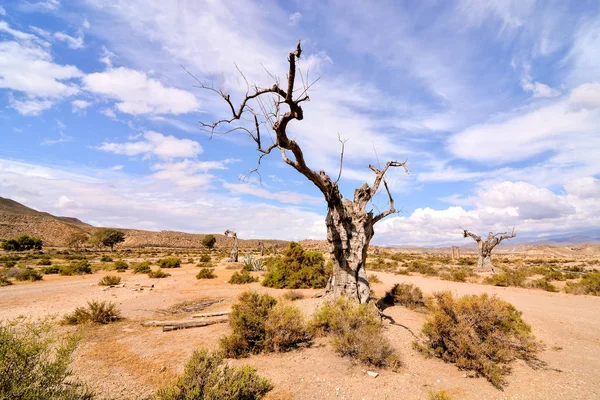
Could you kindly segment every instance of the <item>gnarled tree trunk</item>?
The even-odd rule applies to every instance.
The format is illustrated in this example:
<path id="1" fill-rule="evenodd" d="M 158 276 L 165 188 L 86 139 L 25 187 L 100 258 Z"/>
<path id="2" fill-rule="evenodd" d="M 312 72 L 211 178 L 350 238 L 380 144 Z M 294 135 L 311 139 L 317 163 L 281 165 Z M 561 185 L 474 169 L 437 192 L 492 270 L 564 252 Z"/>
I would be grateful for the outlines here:
<path id="1" fill-rule="evenodd" d="M 477 264 L 477 270 L 484 272 L 496 272 L 491 258 L 492 250 L 503 240 L 513 238 L 516 236 L 514 228 L 510 234 L 507 232 L 494 234 L 490 232 L 487 239 L 484 242 L 481 237 L 466 230 L 463 230 L 463 235 L 465 238 L 469 236 L 473 238 L 477 242 L 479 249 L 479 254 Z"/>
<path id="2" fill-rule="evenodd" d="M 228 230 L 223 234 L 227 237 L 231 236 L 234 240 L 234 242 L 230 257 L 230 262 L 238 262 L 238 243 L 237 234 L 230 230 Z"/>

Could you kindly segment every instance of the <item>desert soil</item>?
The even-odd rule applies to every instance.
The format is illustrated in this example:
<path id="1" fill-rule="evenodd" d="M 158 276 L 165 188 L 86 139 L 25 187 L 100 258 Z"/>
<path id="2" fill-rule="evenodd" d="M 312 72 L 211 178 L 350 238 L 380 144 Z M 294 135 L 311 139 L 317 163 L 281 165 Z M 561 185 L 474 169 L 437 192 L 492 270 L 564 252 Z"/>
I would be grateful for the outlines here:
<path id="1" fill-rule="evenodd" d="M 386 333 L 402 357 L 403 365 L 399 372 L 369 369 L 380 374 L 375 378 L 366 374 L 367 368 L 337 356 L 325 340 L 318 340 L 312 347 L 281 354 L 262 355 L 231 361 L 234 365 L 250 364 L 273 382 L 275 389 L 266 397 L 272 399 L 427 399 L 431 391 L 445 390 L 453 399 L 600 399 L 600 298 L 517 288 L 501 288 L 477 284 L 452 282 L 417 276 L 407 276 L 376 272 L 382 283 L 373 285 L 375 292 L 381 295 L 395 283 L 413 283 L 427 294 L 447 289 L 458 295 L 486 293 L 494 294 L 511 303 L 523 312 L 524 319 L 531 324 L 535 335 L 546 343 L 546 349 L 540 356 L 548 366 L 536 371 L 521 362 L 516 362 L 504 391 L 497 390 L 483 378 L 474 378 L 452 365 L 423 355 L 413 350 L 412 344 L 426 319 L 426 314 L 400 307 L 387 308 L 384 312 L 396 322 L 387 325 Z M 118 304 L 126 320 L 110 325 L 78 328 L 57 326 L 59 330 L 80 332 L 82 339 L 73 364 L 74 374 L 95 390 L 99 399 L 149 399 L 154 390 L 168 382 L 181 372 L 186 361 L 194 350 L 201 347 L 217 349 L 219 338 L 229 332 L 226 324 L 163 333 L 160 327 L 141 327 L 140 322 L 157 319 L 182 319 L 190 315 L 168 315 L 163 311 L 178 303 L 205 298 L 222 298 L 226 300 L 203 311 L 227 310 L 238 294 L 249 288 L 281 295 L 285 291 L 263 288 L 258 283 L 247 285 L 231 285 L 226 282 L 234 271 L 219 263 L 216 270 L 219 278 L 211 280 L 196 280 L 197 267 L 190 264 L 168 271 L 173 275 L 165 279 L 150 279 L 146 275 L 120 274 L 126 287 L 103 290 L 97 283 L 108 271 L 80 277 L 45 276 L 42 282 L 20 283 L 0 289 L 0 320 L 23 315 L 34 318 L 54 315 L 59 317 L 90 300 L 108 300 Z M 308 316 L 318 305 L 320 300 L 310 297 L 317 291 L 303 290 L 306 298 L 295 302 Z"/>

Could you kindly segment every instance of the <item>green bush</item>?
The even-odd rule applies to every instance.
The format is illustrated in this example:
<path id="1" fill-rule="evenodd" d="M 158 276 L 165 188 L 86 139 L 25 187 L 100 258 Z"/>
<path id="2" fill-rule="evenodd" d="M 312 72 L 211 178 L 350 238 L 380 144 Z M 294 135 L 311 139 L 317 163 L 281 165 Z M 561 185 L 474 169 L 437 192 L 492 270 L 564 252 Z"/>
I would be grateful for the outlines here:
<path id="1" fill-rule="evenodd" d="M 502 272 L 494 274 L 486 278 L 484 282 L 491 285 L 505 287 L 511 286 L 518 287 L 523 287 L 527 276 L 526 272 L 519 270 L 507 269 Z"/>
<path id="2" fill-rule="evenodd" d="M 309 328 L 312 333 L 319 335 L 331 334 L 334 349 L 338 354 L 357 360 L 364 364 L 379 367 L 387 367 L 396 368 L 400 365 L 399 360 L 393 348 L 389 342 L 383 335 L 383 326 L 377 308 L 372 304 L 358 304 L 343 296 L 332 302 L 325 303 L 315 312 L 309 324 Z"/>
<path id="3" fill-rule="evenodd" d="M 27 235 L 22 235 L 15 239 L 10 239 L 1 243 L 2 248 L 7 251 L 18 251 L 37 250 L 41 250 L 43 245 L 42 240 L 35 237 L 31 237 Z"/>
<path id="4" fill-rule="evenodd" d="M 6 260 L 8 261 L 4 261 L 4 267 L 7 268 L 11 268 L 17 265 L 17 261 L 11 260 Z"/>
<path id="5" fill-rule="evenodd" d="M 75 275 L 92 274 L 91 266 L 88 260 L 84 259 L 84 260 L 75 261 L 68 265 L 60 267 L 60 275 L 70 276 Z"/>
<path id="6" fill-rule="evenodd" d="M 407 271 L 410 272 L 416 272 L 424 275 L 435 276 L 438 274 L 438 271 L 434 268 L 432 264 L 428 262 L 417 260 L 411 262 L 408 266 Z"/>
<path id="7" fill-rule="evenodd" d="M 277 299 L 267 294 L 260 294 L 254 291 L 248 291 L 240 294 L 237 301 L 232 307 L 232 311 L 229 317 L 229 322 L 232 332 L 229 336 L 223 337 L 220 342 L 221 347 L 228 357 L 240 357 L 267 351 L 286 351 L 300 343 L 310 340 L 303 315 L 295 306 L 278 304 Z"/>
<path id="8" fill-rule="evenodd" d="M 458 282 L 466 282 L 466 277 L 476 276 L 472 268 L 463 266 L 458 268 L 453 268 L 448 272 L 440 274 L 440 279 Z"/>
<path id="9" fill-rule="evenodd" d="M 104 276 L 99 282 L 98 285 L 103 286 L 110 286 L 117 285 L 121 283 L 121 277 L 110 275 L 106 275 L 108 276 Z"/>
<path id="10" fill-rule="evenodd" d="M 477 262 L 477 260 L 470 258 L 460 258 L 458 262 L 458 265 L 465 266 L 472 266 L 476 264 Z"/>
<path id="11" fill-rule="evenodd" d="M 45 274 L 59 274 L 61 270 L 61 266 L 57 265 L 51 265 L 53 266 L 44 267 L 41 271 Z"/>
<path id="12" fill-rule="evenodd" d="M 383 299 L 384 303 L 391 305 L 401 305 L 413 309 L 419 307 L 425 306 L 425 300 L 421 289 L 411 284 L 395 284 L 390 291 L 387 291 Z"/>
<path id="13" fill-rule="evenodd" d="M 267 287 L 296 289 L 305 288 L 324 288 L 326 285 L 332 272 L 332 268 L 326 265 L 322 253 L 315 251 L 305 251 L 300 244 L 291 241 L 283 254 L 283 257 L 275 259 L 268 267 L 268 272 L 263 280 L 262 285 Z"/>
<path id="14" fill-rule="evenodd" d="M 201 263 L 210 263 L 211 261 L 211 256 L 207 254 L 202 254 L 204 255 L 200 256 L 199 261 Z"/>
<path id="15" fill-rule="evenodd" d="M 87 307 L 77 307 L 73 313 L 65 315 L 62 322 L 69 325 L 76 325 L 91 322 L 101 324 L 107 324 L 121 319 L 121 315 L 119 310 L 115 304 L 113 303 L 101 301 L 88 301 Z"/>
<path id="16" fill-rule="evenodd" d="M 175 384 L 158 391 L 155 396 L 155 400 L 194 400 L 198 399 L 211 400 L 219 400 L 223 399 L 234 400 L 245 400 L 260 399 L 273 388 L 269 381 L 257 374 L 256 370 L 250 366 L 235 367 L 228 366 L 220 353 L 211 353 L 203 349 L 194 352 L 185 367 L 184 372 L 177 380 Z"/>
<path id="17" fill-rule="evenodd" d="M 536 354 L 543 346 L 532 336 L 530 326 L 524 322 L 519 311 L 510 304 L 494 296 L 490 297 L 486 294 L 465 296 L 456 300 L 450 292 L 434 293 L 435 302 L 431 306 L 431 315 L 422 330 L 425 339 L 423 343 L 416 345 L 420 350 L 451 363 L 455 363 L 460 369 L 472 370 L 485 377 L 496 387 L 501 388 L 507 383 L 505 377 L 510 371 L 510 363 L 516 359 L 522 359 L 532 366 L 540 366 Z"/>
<path id="18" fill-rule="evenodd" d="M 155 271 L 153 271 L 151 270 L 148 274 L 148 276 L 151 278 L 165 278 L 171 275 L 169 273 L 165 273 L 161 268 L 159 268 Z"/>
<path id="19" fill-rule="evenodd" d="M 234 273 L 228 282 L 231 284 L 246 284 L 250 283 L 257 282 L 259 279 L 252 276 L 248 271 L 243 270 L 240 272 L 234 272 Z"/>
<path id="20" fill-rule="evenodd" d="M 49 320 L 32 321 L 20 318 L 9 321 L 0 321 L 0 399 L 47 400 L 53 399 L 68 400 L 75 400 L 92 399 L 93 395 L 80 383 L 71 379 L 70 362 L 77 343 L 76 336 L 54 335 L 51 330 L 51 324 Z"/>
<path id="21" fill-rule="evenodd" d="M 115 270 L 123 272 L 129 268 L 129 266 L 127 262 L 121 259 L 114 262 L 113 267 Z"/>
<path id="22" fill-rule="evenodd" d="M 600 272 L 593 272 L 591 273 L 584 274 L 579 282 L 567 282 L 565 289 L 566 293 L 591 295 L 600 296 Z"/>
<path id="23" fill-rule="evenodd" d="M 32 281 L 30 282 L 41 280 L 43 279 L 43 275 L 41 274 L 37 271 L 31 268 L 24 268 L 19 270 L 17 274 L 14 275 L 15 280 L 20 281 Z"/>
<path id="24" fill-rule="evenodd" d="M 43 258 L 39 260 L 38 263 L 39 266 L 48 266 L 52 265 L 52 263 L 51 259 L 47 258 Z"/>
<path id="25" fill-rule="evenodd" d="M 181 265 L 181 259 L 173 257 L 168 257 L 166 258 L 160 259 L 157 261 L 157 265 L 162 268 L 179 268 Z"/>
<path id="26" fill-rule="evenodd" d="M 263 261 L 257 258 L 250 254 L 246 254 L 243 258 L 242 263 L 243 264 L 242 268 L 247 271 L 263 271 L 265 270 L 265 266 Z"/>
<path id="27" fill-rule="evenodd" d="M 147 273 L 151 272 L 150 263 L 149 261 L 145 260 L 144 261 L 137 263 L 133 265 L 133 272 L 134 274 L 141 273 Z"/>
<path id="28" fill-rule="evenodd" d="M 428 400 L 452 400 L 452 398 L 443 390 L 441 390 L 437 392 L 430 392 L 428 398 Z"/>
<path id="29" fill-rule="evenodd" d="M 102 262 L 111 262 L 113 261 L 112 257 L 111 257 L 107 255 L 103 255 L 100 260 Z"/>
<path id="30" fill-rule="evenodd" d="M 213 266 L 213 264 L 209 262 L 201 262 L 196 265 L 196 266 L 200 268 L 212 268 Z"/>
<path id="31" fill-rule="evenodd" d="M 204 236 L 202 240 L 202 244 L 209 249 L 212 249 L 214 246 L 216 242 L 216 238 L 212 235 L 211 234 Z"/>
<path id="32" fill-rule="evenodd" d="M 217 278 L 217 276 L 214 272 L 214 269 L 204 268 L 201 268 L 196 276 L 196 279 L 213 279 Z"/>

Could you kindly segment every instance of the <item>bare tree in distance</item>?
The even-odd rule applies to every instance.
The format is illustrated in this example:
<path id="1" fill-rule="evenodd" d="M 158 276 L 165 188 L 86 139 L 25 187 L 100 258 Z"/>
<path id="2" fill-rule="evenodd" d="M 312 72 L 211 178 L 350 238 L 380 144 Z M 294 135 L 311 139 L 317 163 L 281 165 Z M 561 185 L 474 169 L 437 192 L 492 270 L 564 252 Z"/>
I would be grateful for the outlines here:
<path id="1" fill-rule="evenodd" d="M 236 232 L 230 230 L 226 230 L 223 234 L 227 237 L 231 236 L 234 240 L 233 248 L 232 249 L 230 259 L 231 262 L 238 262 L 238 240 Z"/>
<path id="2" fill-rule="evenodd" d="M 296 89 L 296 63 L 302 55 L 301 43 L 298 42 L 296 49 L 289 53 L 287 81 L 283 88 L 273 75 L 269 74 L 275 81 L 271 87 L 260 88 L 256 86 L 251 88 L 243 74 L 238 70 L 246 83 L 246 92 L 239 106 L 234 105 L 229 94 L 222 88 L 218 89 L 200 82 L 199 88 L 213 91 L 223 99 L 232 117 L 208 124 L 202 123 L 202 127 L 212 135 L 241 131 L 247 133 L 256 144 L 259 155 L 257 168 L 250 173 L 257 172 L 262 158 L 275 150 L 280 151 L 283 161 L 295 169 L 315 185 L 322 193 L 328 206 L 326 220 L 327 239 L 333 265 L 333 273 L 327 286 L 327 294 L 336 297 L 344 294 L 362 304 L 370 300 L 370 288 L 365 268 L 368 246 L 374 234 L 374 225 L 384 218 L 396 212 L 394 200 L 384 177 L 389 168 L 402 167 L 408 174 L 407 161 L 389 161 L 382 167 L 368 166 L 375 173 L 372 185 L 365 183 L 354 191 L 354 199 L 344 199 L 338 186 L 341 176 L 345 142 L 340 139 L 342 146 L 340 161 L 340 171 L 335 181 L 322 170 L 316 171 L 307 165 L 303 152 L 299 144 L 288 136 L 287 129 L 289 122 L 303 120 L 304 116 L 301 103 L 310 100 L 307 92 L 316 81 L 311 83 L 300 74 L 304 86 Z M 373 210 L 367 210 L 367 206 L 383 184 L 389 198 L 389 209 L 380 213 L 374 214 Z M 265 124 L 275 133 L 275 137 L 266 145 L 260 128 Z"/>
<path id="3" fill-rule="evenodd" d="M 264 254 L 264 244 L 261 240 L 260 242 L 259 240 L 258 245 L 260 253 L 260 256 L 263 256 Z"/>
<path id="4" fill-rule="evenodd" d="M 471 237 L 476 241 L 479 247 L 479 255 L 477 265 L 478 270 L 495 272 L 494 266 L 491 259 L 491 255 L 492 251 L 498 244 L 504 240 L 516 237 L 515 229 L 513 227 L 512 232 L 493 233 L 489 232 L 487 239 L 483 241 L 480 236 L 463 229 L 463 234 L 464 238 Z"/>

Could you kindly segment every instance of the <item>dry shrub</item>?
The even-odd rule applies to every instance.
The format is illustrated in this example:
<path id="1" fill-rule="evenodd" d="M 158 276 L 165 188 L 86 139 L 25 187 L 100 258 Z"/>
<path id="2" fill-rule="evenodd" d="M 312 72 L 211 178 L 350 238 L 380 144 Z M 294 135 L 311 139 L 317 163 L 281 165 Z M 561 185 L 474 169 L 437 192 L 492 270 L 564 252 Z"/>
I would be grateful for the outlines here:
<path id="1" fill-rule="evenodd" d="M 249 366 L 235 367 L 228 366 L 224 362 L 223 355 L 219 353 L 211 353 L 203 349 L 194 352 L 185 367 L 184 372 L 172 386 L 159 390 L 155 396 L 155 400 L 194 400 L 198 399 L 213 400 L 229 399 L 234 400 L 244 400 L 259 399 L 269 392 L 273 387 L 268 380 L 258 375 L 255 369 Z"/>
<path id="2" fill-rule="evenodd" d="M 441 391 L 434 392 L 430 392 L 428 398 L 428 400 L 452 400 L 452 398 L 443 390 L 439 390 Z"/>
<path id="3" fill-rule="evenodd" d="M 540 279 L 530 282 L 528 286 L 531 288 L 544 290 L 550 292 L 558 292 L 558 290 L 555 286 L 550 283 L 548 279 L 544 278 Z"/>
<path id="4" fill-rule="evenodd" d="M 91 274 L 92 272 L 90 263 L 86 258 L 81 260 L 75 261 L 67 265 L 60 267 L 60 275 L 70 276 L 75 275 Z"/>
<path id="5" fill-rule="evenodd" d="M 181 267 L 181 259 L 173 257 L 168 257 L 166 258 L 160 259 L 157 261 L 157 265 L 162 268 L 177 268 Z"/>
<path id="6" fill-rule="evenodd" d="M 171 275 L 169 273 L 165 273 L 161 268 L 158 268 L 156 271 L 152 271 L 152 270 L 148 273 L 148 277 L 151 278 L 165 278 Z"/>
<path id="7" fill-rule="evenodd" d="M 141 273 L 149 273 L 151 272 L 150 263 L 148 260 L 145 260 L 140 262 L 133 265 L 133 272 L 134 274 Z"/>
<path id="8" fill-rule="evenodd" d="M 383 335 L 383 327 L 377 308 L 372 304 L 358 304 L 343 296 L 334 301 L 326 303 L 319 308 L 313 315 L 309 325 L 310 331 L 317 335 L 331 335 L 334 349 L 338 354 L 357 360 L 364 364 L 379 367 L 390 367 L 395 369 L 400 365 L 399 360 L 393 348 L 389 342 Z"/>
<path id="9" fill-rule="evenodd" d="M 110 256 L 106 255 L 103 255 L 100 260 L 102 262 L 112 262 L 113 260 Z"/>
<path id="10" fill-rule="evenodd" d="M 472 268 L 462 266 L 464 267 L 455 268 L 451 269 L 451 270 L 440 275 L 440 279 L 458 282 L 466 282 L 466 278 L 473 276 L 476 276 Z"/>
<path id="11" fill-rule="evenodd" d="M 424 343 L 415 344 L 420 350 L 451 363 L 455 363 L 460 369 L 472 370 L 483 376 L 495 386 L 500 389 L 507 383 L 505 377 L 510 371 L 510 363 L 516 359 L 522 359 L 534 368 L 541 364 L 535 354 L 544 347 L 532 335 L 530 326 L 524 322 L 519 311 L 512 305 L 494 296 L 490 297 L 486 294 L 465 296 L 456 300 L 450 292 L 439 292 L 434 294 L 435 301 L 431 306 L 431 315 L 421 331 L 425 337 Z"/>
<path id="12" fill-rule="evenodd" d="M 370 274 L 368 277 L 368 282 L 376 284 L 377 283 L 381 283 L 381 281 L 376 274 Z"/>
<path id="13" fill-rule="evenodd" d="M 415 272 L 419 273 L 423 275 L 434 276 L 438 275 L 438 271 L 434 268 L 432 264 L 428 262 L 419 260 L 414 260 L 408 265 L 407 272 Z"/>
<path id="14" fill-rule="evenodd" d="M 401 305 L 412 309 L 425 306 L 425 300 L 421 289 L 411 284 L 395 284 L 390 291 L 387 291 L 383 299 L 384 303 L 391 305 Z"/>
<path id="15" fill-rule="evenodd" d="M 12 285 L 12 283 L 9 279 L 2 275 L 0 275 L 0 287 L 4 286 L 8 286 Z"/>
<path id="16" fill-rule="evenodd" d="M 259 281 L 257 280 L 259 279 L 254 277 L 247 271 L 242 270 L 241 272 L 237 272 L 237 271 L 233 274 L 229 281 L 230 284 L 246 284 L 255 282 Z"/>
<path id="17" fill-rule="evenodd" d="M 74 325 L 91 322 L 101 324 L 106 324 L 120 320 L 121 316 L 120 311 L 114 303 L 101 301 L 88 301 L 87 307 L 77 307 L 73 313 L 65 315 L 63 319 L 63 324 Z"/>
<path id="18" fill-rule="evenodd" d="M 248 291 L 241 294 L 238 298 L 238 302 L 232 306 L 232 311 L 229 317 L 229 324 L 233 331 L 230 335 L 222 338 L 220 344 L 227 357 L 241 357 L 266 351 L 286 351 L 310 339 L 302 313 L 296 307 L 289 305 L 278 305 L 277 299 L 267 294 L 260 294 L 254 291 Z"/>
<path id="19" fill-rule="evenodd" d="M 127 262 L 121 259 L 114 262 L 113 266 L 113 270 L 114 269 L 121 272 L 126 270 L 130 267 L 129 266 Z"/>
<path id="20" fill-rule="evenodd" d="M 484 283 L 496 286 L 506 287 L 510 286 L 519 287 L 523 287 L 528 274 L 525 271 L 509 269 L 507 269 L 502 272 L 495 274 L 486 278 L 484 281 Z"/>
<path id="21" fill-rule="evenodd" d="M 567 282 L 565 289 L 566 293 L 578 294 L 582 294 L 600 296 L 600 272 L 592 272 L 584 275 L 579 282 Z"/>
<path id="22" fill-rule="evenodd" d="M 19 269 L 19 270 L 14 276 L 15 280 L 20 281 L 30 281 L 30 282 L 42 280 L 43 279 L 43 275 L 37 271 L 31 268 L 22 268 L 24 269 Z"/>
<path id="23" fill-rule="evenodd" d="M 290 290 L 288 291 L 282 295 L 282 298 L 289 301 L 294 301 L 302 299 L 305 297 L 303 293 L 295 290 Z"/>
<path id="24" fill-rule="evenodd" d="M 217 278 L 217 276 L 214 272 L 214 269 L 205 268 L 201 268 L 196 276 L 196 279 L 212 279 Z"/>
<path id="25" fill-rule="evenodd" d="M 204 263 L 210 263 L 211 261 L 211 256 L 207 254 L 203 254 L 199 259 L 199 262 Z"/>
<path id="26" fill-rule="evenodd" d="M 51 265 L 53 266 L 44 267 L 41 271 L 45 274 L 59 274 L 61 270 L 61 266 L 55 265 Z"/>
<path id="27" fill-rule="evenodd" d="M 108 276 L 104 276 L 99 282 L 98 285 L 103 286 L 111 286 L 120 284 L 121 280 L 121 277 L 116 276 L 112 275 L 106 275 Z"/>

